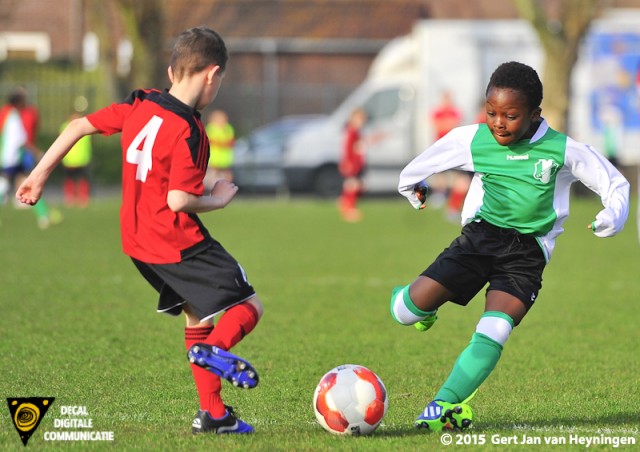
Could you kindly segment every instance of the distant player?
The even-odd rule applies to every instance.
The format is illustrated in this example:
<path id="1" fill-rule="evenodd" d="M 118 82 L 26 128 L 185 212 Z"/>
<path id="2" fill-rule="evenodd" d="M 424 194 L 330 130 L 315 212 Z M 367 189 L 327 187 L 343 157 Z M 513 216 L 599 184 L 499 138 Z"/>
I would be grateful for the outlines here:
<path id="1" fill-rule="evenodd" d="M 120 132 L 123 153 L 121 227 L 123 248 L 140 272 L 159 293 L 158 311 L 174 315 L 184 312 L 186 316 L 185 342 L 201 405 L 192 426 L 193 433 L 251 433 L 254 427 L 237 418 L 232 408 L 224 405 L 221 396 L 221 376 L 239 387 L 251 388 L 258 384 L 258 375 L 251 364 L 227 351 L 254 329 L 262 314 L 263 307 L 241 266 L 207 231 L 196 214 L 224 208 L 239 190 L 230 181 L 220 180 L 214 183 L 205 178 L 209 156 L 209 145 L 199 112 L 214 100 L 224 77 L 228 54 L 222 38 L 211 29 L 200 27 L 184 31 L 175 42 L 168 72 L 171 88 L 162 92 L 155 90 L 136 90 L 124 101 L 107 107 L 85 117 L 72 120 L 15 194 L 20 202 L 33 205 L 40 199 L 44 185 L 54 168 L 80 138 L 94 133 L 111 134 Z M 213 318 L 222 313 L 214 329 Z"/>
<path id="2" fill-rule="evenodd" d="M 485 310 L 468 345 L 459 356 L 448 378 L 414 423 L 435 431 L 445 428 L 466 428 L 471 424 L 472 412 L 467 402 L 496 366 L 504 346 L 514 327 L 518 325 L 533 305 L 542 286 L 542 273 L 553 252 L 555 241 L 569 212 L 570 185 L 578 180 L 599 195 L 604 207 L 588 227 L 599 237 L 610 237 L 621 231 L 627 219 L 629 207 L 629 183 L 611 163 L 594 149 L 550 128 L 541 115 L 542 85 L 535 70 L 521 63 L 509 62 L 499 66 L 491 77 L 486 90 L 486 123 L 455 128 L 407 165 L 400 175 L 399 190 L 416 209 L 422 208 L 426 199 L 424 181 L 434 173 L 454 169 L 475 172 L 462 212 L 462 232 L 411 285 L 394 289 L 391 301 L 391 314 L 402 325 L 414 325 L 423 332 L 435 323 L 437 309 L 448 301 L 464 306 L 487 284 Z"/>
<path id="3" fill-rule="evenodd" d="M 12 190 L 22 182 L 28 172 L 32 170 L 40 153 L 35 144 L 39 120 L 37 108 L 27 102 L 28 92 L 24 87 L 17 87 L 9 94 L 7 104 L 0 109 L 0 164 L 2 171 L 0 178 L 0 197 L 4 202 L 6 190 Z M 59 223 L 62 218 L 60 212 L 56 210 L 50 211 L 45 201 L 41 200 L 33 210 L 37 220 L 38 226 L 42 229 L 47 229 L 50 225 Z"/>
<path id="4" fill-rule="evenodd" d="M 216 179 L 224 179 L 229 181 L 233 181 L 233 172 L 232 168 L 234 155 L 235 131 L 233 127 L 229 122 L 228 116 L 225 111 L 217 109 L 211 112 L 209 116 L 209 120 L 205 126 L 205 131 L 207 134 L 210 144 L 210 148 L 209 173 L 214 172 L 209 177 Z"/>
<path id="5" fill-rule="evenodd" d="M 343 219 L 348 222 L 357 222 L 361 220 L 362 216 L 361 212 L 357 207 L 358 200 L 362 194 L 364 187 L 363 179 L 366 166 L 365 147 L 365 140 L 362 134 L 362 130 L 368 119 L 366 111 L 360 108 L 352 112 L 346 125 L 343 139 L 342 152 L 339 164 L 339 171 L 344 180 L 339 202 L 340 212 Z"/>
<path id="6" fill-rule="evenodd" d="M 88 206 L 90 201 L 90 188 L 89 167 L 92 159 L 93 147 L 91 137 L 88 135 L 81 138 L 71 149 L 65 156 L 62 161 L 64 169 L 63 192 L 64 201 L 67 207 L 72 207 L 77 206 L 83 208 Z M 69 121 L 81 117 L 79 112 L 73 111 L 68 120 L 63 123 L 60 129 L 62 131 L 68 125 Z"/>

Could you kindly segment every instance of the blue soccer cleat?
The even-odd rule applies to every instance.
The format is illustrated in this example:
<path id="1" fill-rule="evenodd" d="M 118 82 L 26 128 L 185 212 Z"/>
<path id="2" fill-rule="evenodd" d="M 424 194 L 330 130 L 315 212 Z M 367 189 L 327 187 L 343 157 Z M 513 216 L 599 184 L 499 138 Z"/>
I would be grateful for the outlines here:
<path id="1" fill-rule="evenodd" d="M 258 384 L 259 380 L 258 373 L 249 362 L 229 352 L 208 344 L 202 343 L 197 343 L 190 347 L 188 354 L 188 358 L 190 362 L 203 368 L 225 379 L 237 387 L 248 389 L 253 388 Z"/>
<path id="2" fill-rule="evenodd" d="M 202 433 L 227 434 L 246 434 L 254 432 L 254 428 L 249 424 L 237 418 L 232 407 L 226 406 L 227 411 L 224 417 L 217 419 L 212 418 L 208 412 L 203 410 L 199 410 L 194 419 L 192 425 L 192 432 L 194 435 Z"/>

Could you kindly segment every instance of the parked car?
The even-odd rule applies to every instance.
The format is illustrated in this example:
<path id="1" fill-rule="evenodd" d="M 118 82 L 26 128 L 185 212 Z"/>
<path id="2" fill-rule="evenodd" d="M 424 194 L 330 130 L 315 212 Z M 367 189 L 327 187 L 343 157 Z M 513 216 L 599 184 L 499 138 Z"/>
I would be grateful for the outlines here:
<path id="1" fill-rule="evenodd" d="M 271 191 L 275 192 L 288 190 L 283 168 L 283 155 L 287 140 L 294 133 L 313 123 L 323 119 L 324 115 L 297 115 L 295 116 L 286 116 L 272 123 L 267 124 L 236 140 L 234 148 L 234 162 L 233 166 L 234 182 L 242 189 L 249 191 Z"/>

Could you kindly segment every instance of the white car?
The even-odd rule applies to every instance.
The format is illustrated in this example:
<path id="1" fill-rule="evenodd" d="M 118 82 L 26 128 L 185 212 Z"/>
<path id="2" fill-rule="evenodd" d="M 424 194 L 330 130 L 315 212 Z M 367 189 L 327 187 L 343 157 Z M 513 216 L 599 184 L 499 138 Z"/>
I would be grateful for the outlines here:
<path id="1" fill-rule="evenodd" d="M 296 116 L 287 116 L 254 130 L 249 134 L 237 140 L 234 146 L 234 162 L 233 166 L 234 182 L 242 189 L 249 191 L 284 191 L 288 190 L 283 168 L 283 154 L 287 140 L 293 133 L 325 117 L 321 115 L 298 115 Z"/>

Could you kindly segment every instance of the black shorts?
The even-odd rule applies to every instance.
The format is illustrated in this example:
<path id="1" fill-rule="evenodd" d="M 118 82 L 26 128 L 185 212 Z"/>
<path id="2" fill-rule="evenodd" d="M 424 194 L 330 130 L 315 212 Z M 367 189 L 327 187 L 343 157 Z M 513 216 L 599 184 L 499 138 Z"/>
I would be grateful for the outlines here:
<path id="1" fill-rule="evenodd" d="M 463 228 L 461 235 L 452 242 L 422 274 L 437 281 L 456 294 L 451 301 L 464 306 L 489 282 L 488 290 L 504 291 L 520 299 L 528 309 L 532 306 L 542 286 L 542 275 L 546 262 L 541 246 L 533 236 L 521 234 L 512 229 L 505 229 L 494 226 L 484 221 L 467 223 Z"/>
<path id="2" fill-rule="evenodd" d="M 172 264 L 148 264 L 132 258 L 133 262 L 144 277 L 159 293 L 158 311 L 178 316 L 182 311 L 182 306 L 185 302 L 190 306 L 191 310 L 201 321 L 212 317 L 236 304 L 243 302 L 255 295 L 254 289 L 248 281 L 245 272 L 238 262 L 217 241 L 212 240 L 210 246 L 201 252 L 178 263 Z"/>
<path id="3" fill-rule="evenodd" d="M 64 167 L 64 177 L 76 181 L 83 179 L 88 179 L 89 174 L 89 170 L 87 166 L 83 166 L 79 167 Z"/>

